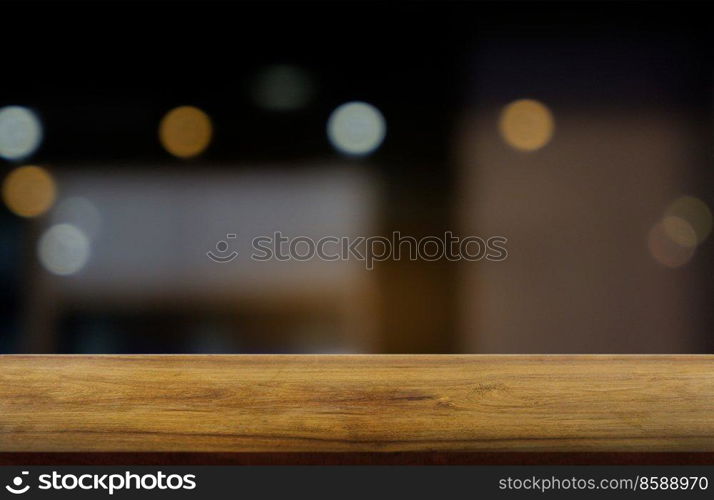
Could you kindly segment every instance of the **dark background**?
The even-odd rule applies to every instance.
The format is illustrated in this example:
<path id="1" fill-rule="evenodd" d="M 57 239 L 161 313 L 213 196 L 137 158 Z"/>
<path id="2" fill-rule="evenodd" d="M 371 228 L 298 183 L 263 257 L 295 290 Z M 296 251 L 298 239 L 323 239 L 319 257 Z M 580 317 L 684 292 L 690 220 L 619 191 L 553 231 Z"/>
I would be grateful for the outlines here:
<path id="1" fill-rule="evenodd" d="M 325 120 L 335 105 L 358 98 L 376 105 L 388 118 L 388 138 L 369 162 L 384 178 L 385 190 L 381 232 L 397 230 L 414 234 L 439 234 L 453 227 L 455 198 L 459 192 L 458 162 L 453 149 L 464 109 L 486 98 L 504 102 L 517 97 L 526 79 L 531 93 L 556 107 L 585 102 L 624 103 L 631 109 L 661 106 L 678 108 L 697 126 L 700 147 L 690 177 L 699 197 L 714 207 L 714 175 L 711 168 L 712 46 L 711 13 L 705 3 L 627 3 L 455 2 L 451 3 L 173 2 L 3 2 L 0 18 L 1 73 L 0 105 L 19 103 L 40 110 L 45 128 L 44 142 L 30 162 L 69 170 L 80 167 L 113 169 L 116 162 L 160 165 L 168 169 L 196 169 L 198 160 L 185 161 L 169 157 L 156 139 L 156 125 L 167 109 L 189 102 L 207 111 L 216 126 L 212 145 L 199 159 L 229 170 L 236 162 L 300 164 L 318 159 L 339 159 L 324 137 Z M 381 352 L 455 352 L 461 349 L 456 325 L 458 269 L 446 263 L 422 264 L 385 264 L 380 273 L 383 307 Z M 0 352 L 22 352 L 24 293 L 29 259 L 27 223 L 4 208 L 0 210 Z M 288 114 L 265 113 L 251 102 L 249 88 L 257 70 L 274 62 L 299 65 L 314 75 L 318 96 L 309 108 Z M 101 321 L 125 331 L 175 329 L 187 318 L 175 311 L 144 315 L 103 315 Z M 695 282 L 700 304 L 702 333 L 714 324 L 711 244 L 700 252 Z M 179 352 L 186 349 L 179 340 L 128 340 L 119 350 L 130 352 Z M 72 332 L 88 315 L 80 311 L 64 317 L 56 349 L 61 352 L 82 351 Z M 541 56 L 529 58 L 533 71 L 525 74 L 511 63 L 525 43 Z M 472 86 L 483 66 L 498 68 L 490 88 Z M 252 343 L 249 352 L 286 351 L 276 343 Z M 699 350 L 712 352 L 714 336 L 702 334 Z M 402 325 L 416 314 L 419 319 L 408 333 Z M 4 173 L 13 165 L 0 159 Z"/>

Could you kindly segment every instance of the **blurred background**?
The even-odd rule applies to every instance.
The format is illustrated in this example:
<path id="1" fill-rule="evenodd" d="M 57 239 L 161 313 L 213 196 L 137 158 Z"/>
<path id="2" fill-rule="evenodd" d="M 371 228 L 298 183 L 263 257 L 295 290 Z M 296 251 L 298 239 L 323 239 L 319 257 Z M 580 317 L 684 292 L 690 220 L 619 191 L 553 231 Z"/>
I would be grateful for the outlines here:
<path id="1" fill-rule="evenodd" d="M 1 6 L 0 157 L 3 202 L 0 211 L 0 353 L 702 353 L 714 351 L 712 207 L 714 202 L 712 25 L 706 3 L 336 3 L 25 3 Z M 508 237 L 505 262 L 389 259 L 368 270 L 357 261 L 251 261 L 249 239 L 278 231 L 290 236 L 387 236 L 395 231 L 418 238 L 446 233 Z M 206 256 L 209 251 L 220 257 L 238 257 L 221 265 Z"/>

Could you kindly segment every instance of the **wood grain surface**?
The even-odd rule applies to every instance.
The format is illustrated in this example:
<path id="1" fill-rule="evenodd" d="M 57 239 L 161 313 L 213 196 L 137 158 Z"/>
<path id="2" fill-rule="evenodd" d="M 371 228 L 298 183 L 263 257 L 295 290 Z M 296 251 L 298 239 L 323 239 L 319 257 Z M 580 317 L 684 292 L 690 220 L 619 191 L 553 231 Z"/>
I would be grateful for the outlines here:
<path id="1" fill-rule="evenodd" d="M 505 452 L 714 452 L 714 356 L 559 356 L 443 355 L 354 356 L 322 355 L 290 356 L 257 355 L 195 356 L 0 356 L 0 452 Z"/>

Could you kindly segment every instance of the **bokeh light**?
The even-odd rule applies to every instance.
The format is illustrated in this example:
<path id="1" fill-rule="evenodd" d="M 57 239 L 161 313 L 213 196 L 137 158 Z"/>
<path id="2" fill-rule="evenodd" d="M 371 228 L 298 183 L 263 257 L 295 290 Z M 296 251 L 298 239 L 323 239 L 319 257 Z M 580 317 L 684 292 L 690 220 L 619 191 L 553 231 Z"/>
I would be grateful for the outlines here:
<path id="1" fill-rule="evenodd" d="M 374 152 L 382 143 L 386 134 L 386 123 L 382 113 L 375 107 L 365 102 L 350 102 L 341 105 L 333 111 L 329 118 L 327 126 L 327 132 L 330 142 L 338 151 L 350 155 L 364 155 Z"/>
<path id="2" fill-rule="evenodd" d="M 706 203 L 699 199 L 693 196 L 682 196 L 671 203 L 665 211 L 665 220 L 676 220 L 683 221 L 690 226 L 693 236 L 690 238 L 692 246 L 700 244 L 707 238 L 711 231 L 712 227 L 712 214 Z M 665 226 L 666 233 L 675 241 L 682 236 L 681 231 L 677 232 L 682 226 L 681 221 L 678 226 L 670 224 Z"/>
<path id="3" fill-rule="evenodd" d="M 52 211 L 52 221 L 57 224 L 62 223 L 67 223 L 72 225 L 83 231 L 87 236 L 92 237 L 97 236 L 101 228 L 102 218 L 100 212 L 90 200 L 81 196 L 73 196 L 61 200 Z"/>
<path id="4" fill-rule="evenodd" d="M 39 119 L 35 113 L 27 108 L 19 106 L 7 106 L 0 109 L 0 157 L 10 160 L 20 160 L 34 153 L 41 143 L 43 135 L 42 126 Z"/>
<path id="5" fill-rule="evenodd" d="M 677 268 L 682 266 L 689 262 L 694 255 L 695 249 L 693 246 L 684 246 L 679 244 L 670 237 L 666 230 L 663 222 L 658 222 L 650 231 L 648 237 L 648 247 L 653 258 L 659 263 L 670 268 Z"/>
<path id="6" fill-rule="evenodd" d="M 51 174 L 44 168 L 37 166 L 22 166 L 11 171 L 4 180 L 2 187 L 2 194 L 4 202 L 11 211 L 17 215 L 24 217 L 36 217 L 46 212 L 54 203 L 56 196 L 56 184 Z"/>
<path id="7" fill-rule="evenodd" d="M 697 236 L 695 230 L 688 221 L 676 216 L 667 216 L 663 218 L 662 223 L 665 234 L 674 242 L 681 246 L 690 248 L 697 246 Z"/>
<path id="8" fill-rule="evenodd" d="M 265 69 L 258 74 L 254 83 L 253 96 L 257 105 L 271 111 L 292 111 L 305 107 L 313 97 L 314 87 L 310 75 L 304 70 L 298 67 L 289 65 L 274 65 Z"/>
<path id="9" fill-rule="evenodd" d="M 73 225 L 64 223 L 51 226 L 41 237 L 38 243 L 38 258 L 45 269 L 50 273 L 62 276 L 74 274 L 81 270 L 89 260 L 90 254 L 90 240 L 80 229 Z"/>
<path id="10" fill-rule="evenodd" d="M 182 158 L 189 158 L 200 154 L 209 146 L 213 133 L 213 127 L 209 116 L 201 110 L 192 106 L 180 106 L 169 111 L 162 119 L 159 129 L 159 136 L 161 143 L 166 150 L 173 155 Z"/>
<path id="11" fill-rule="evenodd" d="M 528 152 L 537 150 L 545 146 L 552 138 L 555 127 L 553 116 L 548 107 L 538 101 L 530 99 L 521 99 L 508 104 L 500 114 L 499 130 L 505 142 L 515 149 Z"/>

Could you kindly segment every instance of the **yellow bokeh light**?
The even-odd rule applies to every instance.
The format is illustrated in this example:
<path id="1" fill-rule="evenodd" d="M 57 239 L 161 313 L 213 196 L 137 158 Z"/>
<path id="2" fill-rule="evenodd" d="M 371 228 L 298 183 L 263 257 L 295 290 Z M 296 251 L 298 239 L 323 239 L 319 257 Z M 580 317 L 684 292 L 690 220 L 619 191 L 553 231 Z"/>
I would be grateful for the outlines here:
<path id="1" fill-rule="evenodd" d="M 553 116 L 549 109 L 539 101 L 528 99 L 521 99 L 508 104 L 503 110 L 500 117 L 499 126 L 500 133 L 507 144 L 521 151 L 534 151 L 543 147 L 551 140 L 555 128 Z"/>
<path id="2" fill-rule="evenodd" d="M 676 216 L 666 216 L 662 221 L 663 229 L 667 236 L 674 242 L 681 246 L 690 248 L 697 246 L 697 236 L 695 230 L 688 221 Z"/>
<path id="3" fill-rule="evenodd" d="M 712 213 L 704 201 L 692 196 L 682 196 L 671 203 L 665 212 L 665 220 L 672 218 L 676 218 L 687 223 L 694 234 L 694 240 L 690 246 L 694 246 L 702 243 L 708 236 L 712 229 Z M 674 239 L 676 236 L 667 231 L 668 235 Z"/>
<path id="4" fill-rule="evenodd" d="M 182 158 L 190 158 L 203 152 L 210 144 L 213 133 L 212 123 L 208 115 L 198 108 L 191 106 L 180 106 L 169 111 L 162 119 L 159 129 L 159 136 L 161 143 L 166 150 L 173 155 Z"/>
<path id="5" fill-rule="evenodd" d="M 9 209 L 16 214 L 23 217 L 36 217 L 46 212 L 54 203 L 56 196 L 56 184 L 50 173 L 42 167 L 34 166 L 22 166 L 11 171 L 3 182 L 2 191 L 3 200 Z"/>

